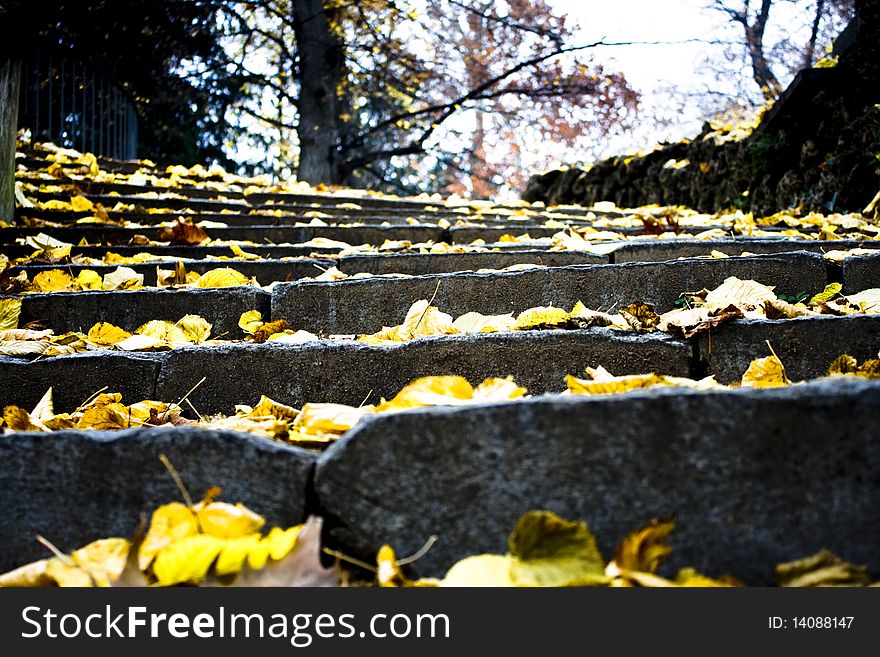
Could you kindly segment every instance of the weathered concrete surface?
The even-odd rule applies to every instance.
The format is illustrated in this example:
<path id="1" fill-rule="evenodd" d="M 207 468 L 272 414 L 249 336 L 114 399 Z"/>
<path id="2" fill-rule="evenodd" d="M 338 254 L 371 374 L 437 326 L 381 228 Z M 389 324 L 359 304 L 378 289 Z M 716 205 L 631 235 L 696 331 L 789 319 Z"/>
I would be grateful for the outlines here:
<path id="1" fill-rule="evenodd" d="M 533 251 L 521 251 L 448 254 L 409 254 L 346 256 L 337 260 L 310 258 L 295 260 L 226 261 L 186 259 L 182 261 L 187 270 L 200 273 L 219 267 L 231 267 L 249 277 L 255 277 L 262 285 L 277 281 L 288 281 L 317 276 L 330 267 L 336 266 L 345 273 L 398 274 L 415 275 L 486 269 L 499 269 L 523 263 L 547 266 L 561 266 L 581 264 L 607 264 L 608 257 L 576 252 Z M 174 263 L 154 263 L 125 265 L 144 276 L 144 285 L 157 285 L 157 266 L 166 269 L 173 268 Z M 85 265 L 65 264 L 59 267 L 74 276 L 84 269 L 93 270 L 103 276 L 116 270 L 119 265 Z M 24 269 L 31 278 L 41 271 L 59 269 L 58 265 L 27 265 L 14 269 L 13 276 Z"/>
<path id="2" fill-rule="evenodd" d="M 160 319 L 175 321 L 188 314 L 200 315 L 213 325 L 212 336 L 223 334 L 227 338 L 243 337 L 237 322 L 243 312 L 256 309 L 268 318 L 270 309 L 270 295 L 261 289 L 250 286 L 220 288 L 170 289 L 150 289 L 130 291 L 31 294 L 22 296 L 22 306 L 19 325 L 36 320 L 43 320 L 58 333 L 69 331 L 86 331 L 97 322 L 107 321 L 131 332 L 149 320 Z"/>
<path id="3" fill-rule="evenodd" d="M 11 404 L 30 410 L 34 408 L 49 387 L 53 387 L 53 397 L 56 412 L 71 412 L 99 390 L 122 393 L 124 403 L 132 403 L 146 399 L 154 399 L 162 354 L 130 353 L 102 351 L 39 359 L 31 361 L 0 356 L 0 407 Z"/>
<path id="4" fill-rule="evenodd" d="M 73 246 L 71 252 L 73 256 L 81 255 L 96 258 L 102 258 L 109 252 L 125 256 L 130 256 L 145 252 L 172 260 L 177 258 L 198 259 L 214 256 L 232 257 L 233 254 L 229 246 L 188 246 L 184 245 L 148 246 L 134 246 L 126 244 L 120 244 L 115 246 Z M 243 246 L 243 250 L 267 258 L 300 257 L 314 254 L 337 253 L 340 249 L 336 247 L 317 247 L 298 245 L 275 245 L 257 244 Z M 31 247 L 17 244 L 3 245 L 3 253 L 11 258 L 30 256 L 35 250 Z"/>
<path id="5" fill-rule="evenodd" d="M 409 307 L 417 300 L 434 298 L 434 305 L 456 317 L 472 310 L 486 314 L 520 312 L 531 307 L 552 305 L 569 309 L 579 300 L 591 308 L 608 308 L 642 300 L 658 305 L 659 310 L 668 310 L 682 292 L 716 288 L 728 275 L 776 286 L 777 292 L 791 294 L 804 291 L 819 292 L 825 287 L 825 266 L 822 257 L 808 252 L 725 259 L 696 259 L 656 263 L 560 267 L 494 274 L 463 273 L 396 279 L 371 279 L 322 283 L 299 282 L 276 285 L 272 295 L 272 317 L 285 319 L 299 328 L 332 334 L 365 333 L 401 323 Z"/>
<path id="6" fill-rule="evenodd" d="M 435 254 L 398 254 L 343 256 L 336 266 L 343 272 L 349 274 L 361 273 L 382 274 L 396 273 L 413 274 L 428 274 L 485 269 L 501 269 L 520 264 L 532 264 L 550 267 L 589 264 L 608 264 L 608 257 L 581 252 L 564 251 L 518 250 L 509 251 Z"/>
<path id="7" fill-rule="evenodd" d="M 176 349 L 165 354 L 156 392 L 157 399 L 178 400 L 204 376 L 208 379 L 188 397 L 200 413 L 232 413 L 236 403 L 256 404 L 261 394 L 297 407 L 307 402 L 333 402 L 355 405 L 378 402 L 381 397 L 390 398 L 411 381 L 422 376 L 457 374 L 476 384 L 491 376 L 511 376 L 533 394 L 564 391 L 566 374 L 584 375 L 584 368 L 601 365 L 617 375 L 652 371 L 686 376 L 690 374 L 692 346 L 665 336 L 626 335 L 605 328 L 580 331 L 548 331 L 426 338 L 391 347 L 337 341 L 296 345 L 241 345 Z"/>
<path id="8" fill-rule="evenodd" d="M 482 552 L 505 553 L 507 536 L 522 512 L 547 508 L 566 518 L 586 519 L 607 559 L 622 536 L 654 517 L 677 514 L 677 529 L 671 538 L 675 548 L 662 572 L 690 565 L 709 575 L 731 573 L 751 584 L 770 584 L 774 564 L 814 553 L 825 546 L 853 562 L 880 568 L 876 537 L 880 534 L 880 437 L 875 426 L 880 407 L 880 383 L 854 380 L 815 383 L 788 389 L 741 390 L 707 393 L 657 389 L 610 397 L 541 399 L 476 407 L 431 409 L 379 416 L 366 420 L 319 457 L 315 488 L 336 547 L 350 554 L 374 555 L 381 543 L 391 544 L 400 555 L 415 552 L 432 533 L 440 538 L 412 567 L 420 574 L 440 576 L 458 559 Z"/>
<path id="9" fill-rule="evenodd" d="M 829 364 L 841 354 L 850 354 L 861 361 L 871 358 L 877 358 L 880 347 L 880 315 L 866 316 L 800 318 L 788 320 L 740 320 L 723 325 L 717 329 L 699 336 L 698 352 L 701 365 L 721 383 L 739 381 L 753 359 L 770 355 L 767 345 L 768 340 L 785 367 L 789 379 L 797 381 L 825 375 Z"/>
<path id="10" fill-rule="evenodd" d="M 305 226 L 299 227 L 263 225 L 243 226 L 205 229 L 210 238 L 222 240 L 248 240 L 258 242 L 280 243 L 284 242 L 297 243 L 320 237 L 356 244 L 368 243 L 380 245 L 386 240 L 409 240 L 413 242 L 442 241 L 447 232 L 438 226 L 356 226 L 352 227 L 330 226 Z M 82 238 L 91 243 L 125 244 L 136 234 L 145 234 L 153 239 L 159 239 L 159 228 L 130 228 L 93 224 L 83 224 L 74 226 L 51 229 L 52 237 L 76 245 Z M 13 242 L 16 238 L 44 233 L 46 229 L 15 227 L 11 228 L 0 228 L 0 242 Z"/>
<path id="11" fill-rule="evenodd" d="M 157 456 L 166 454 L 194 499 L 212 486 L 222 487 L 221 501 L 240 502 L 266 517 L 269 525 L 289 526 L 303 521 L 305 513 L 305 491 L 314 456 L 307 451 L 246 434 L 183 427 L 174 429 L 136 429 L 117 432 L 88 432 L 20 433 L 0 436 L 0 508 L 0 571 L 49 555 L 34 538 L 38 533 L 66 552 L 93 540 L 110 536 L 132 537 L 142 517 L 148 523 L 152 510 L 161 504 L 182 500 L 178 489 Z"/>
<path id="12" fill-rule="evenodd" d="M 843 293 L 850 294 L 867 289 L 880 287 L 880 250 L 877 255 L 858 256 L 845 259 L 840 265 L 841 279 L 844 286 Z"/>
<path id="13" fill-rule="evenodd" d="M 266 260 L 254 261 L 246 260 L 228 261 L 206 260 L 181 260 L 187 271 L 201 274 L 213 269 L 230 267 L 250 278 L 256 278 L 260 284 L 265 285 L 275 281 L 288 281 L 317 276 L 335 263 L 331 261 L 314 258 L 304 258 L 299 260 Z M 144 285 L 154 287 L 157 283 L 157 268 L 168 270 L 174 268 L 176 262 L 154 263 L 124 265 L 144 276 Z M 70 275 L 77 276 L 81 270 L 92 270 L 103 276 L 116 270 L 119 265 L 83 265 L 65 264 L 59 267 Z M 13 276 L 22 270 L 27 271 L 30 280 L 41 271 L 59 269 L 58 265 L 30 265 L 14 269 Z"/>
<path id="14" fill-rule="evenodd" d="M 849 249 L 861 246 L 870 248 L 870 242 L 851 240 L 816 241 L 771 237 L 773 238 L 739 238 L 704 240 L 682 239 L 656 240 L 636 240 L 625 243 L 611 255 L 612 263 L 661 261 L 702 256 L 707 256 L 714 250 L 730 255 L 739 255 L 745 252 L 764 254 L 803 251 L 815 253 L 823 253 L 836 249 Z M 876 248 L 880 249 L 880 243 L 876 243 Z"/>

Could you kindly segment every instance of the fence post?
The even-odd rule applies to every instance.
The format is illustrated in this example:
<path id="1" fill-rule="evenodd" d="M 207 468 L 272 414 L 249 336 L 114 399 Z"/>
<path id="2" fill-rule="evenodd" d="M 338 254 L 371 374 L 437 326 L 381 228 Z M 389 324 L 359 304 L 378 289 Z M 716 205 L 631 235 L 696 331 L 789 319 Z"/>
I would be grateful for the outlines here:
<path id="1" fill-rule="evenodd" d="M 12 222 L 14 218 L 15 202 L 15 157 L 19 96 L 20 74 L 21 67 L 19 60 L 5 59 L 0 61 L 0 221 Z"/>

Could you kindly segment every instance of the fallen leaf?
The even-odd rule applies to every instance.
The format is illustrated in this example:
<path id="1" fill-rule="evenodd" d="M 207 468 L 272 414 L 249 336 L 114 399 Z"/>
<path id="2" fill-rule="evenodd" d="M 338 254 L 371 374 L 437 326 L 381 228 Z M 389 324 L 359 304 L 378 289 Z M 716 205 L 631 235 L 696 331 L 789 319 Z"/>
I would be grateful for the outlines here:
<path id="1" fill-rule="evenodd" d="M 842 288 L 842 284 L 837 282 L 829 283 L 822 292 L 815 295 L 810 299 L 808 305 L 813 306 L 823 305 L 827 303 L 841 292 Z"/>
<path id="2" fill-rule="evenodd" d="M 754 359 L 750 364 L 747 370 L 742 377 L 741 385 L 745 387 L 754 387 L 758 388 L 769 387 L 777 387 L 789 385 L 790 382 L 786 375 L 784 366 L 780 359 L 775 354 L 762 358 Z"/>
<path id="3" fill-rule="evenodd" d="M 196 344 L 200 344 L 208 339 L 211 333 L 212 325 L 203 318 L 197 315 L 187 315 L 177 321 L 176 325 L 181 331 L 186 341 Z"/>
<path id="4" fill-rule="evenodd" d="M 654 519 L 647 525 L 627 535 L 621 542 L 618 547 L 613 560 L 621 569 L 652 573 L 656 573 L 659 566 L 672 549 L 665 541 L 675 528 L 675 523 L 673 519 L 668 519 Z"/>
<path id="5" fill-rule="evenodd" d="M 639 301 L 620 309 L 619 312 L 631 327 L 638 332 L 650 332 L 656 330 L 660 322 L 660 318 L 655 311 L 655 307 L 651 304 Z"/>
<path id="6" fill-rule="evenodd" d="M 511 565 L 511 577 L 517 584 L 536 586 L 560 586 L 606 582 L 605 563 L 598 549 L 595 539 L 583 521 L 566 521 L 550 511 L 531 511 L 521 517 L 509 538 L 508 549 L 513 558 Z"/>
<path id="7" fill-rule="evenodd" d="M 200 288 L 227 287 L 245 285 L 249 283 L 250 279 L 236 270 L 231 268 L 218 268 L 209 271 L 200 276 L 196 284 Z"/>
<path id="8" fill-rule="evenodd" d="M 562 309 L 550 306 L 551 307 L 537 307 L 528 309 L 519 314 L 516 319 L 514 328 L 517 330 L 529 330 L 559 328 L 565 325 L 569 319 L 569 313 Z"/>
<path id="9" fill-rule="evenodd" d="M 775 578 L 778 585 L 785 587 L 853 586 L 865 586 L 871 583 L 870 577 L 867 566 L 848 563 L 829 550 L 824 549 L 817 553 L 802 559 L 777 565 L 775 569 Z"/>
<path id="10" fill-rule="evenodd" d="M 104 290 L 123 290 L 137 288 L 143 286 L 144 279 L 143 275 L 128 267 L 124 267 L 120 266 L 114 271 L 104 275 L 102 286 Z"/>
<path id="11" fill-rule="evenodd" d="M 496 315 L 485 315 L 475 312 L 469 312 L 455 319 L 451 326 L 457 333 L 467 334 L 504 331 L 513 329 L 516 323 L 512 314 Z"/>
<path id="12" fill-rule="evenodd" d="M 70 204 L 74 212 L 92 211 L 95 206 L 89 199 L 79 195 L 71 196 Z"/>
<path id="13" fill-rule="evenodd" d="M 241 316 L 238 323 L 239 327 L 247 334 L 253 334 L 263 325 L 262 316 L 260 312 L 256 310 L 252 310 L 244 313 Z"/>
<path id="14" fill-rule="evenodd" d="M 437 307 L 429 306 L 428 300 L 420 300 L 412 304 L 398 330 L 398 335 L 401 340 L 409 340 L 425 336 L 449 334 L 456 332 L 452 326 L 452 316 L 441 312 Z"/>
<path id="15" fill-rule="evenodd" d="M 131 337 L 132 334 L 114 325 L 107 322 L 99 322 L 90 328 L 87 336 L 90 341 L 103 346 L 113 345 L 126 339 Z"/>
<path id="16" fill-rule="evenodd" d="M 20 299 L 8 298 L 2 298 L 0 301 L 0 330 L 17 329 L 20 315 L 22 302 Z"/>
<path id="17" fill-rule="evenodd" d="M 752 280 L 742 280 L 735 277 L 728 277 L 721 286 L 709 292 L 705 298 L 705 305 L 710 308 L 717 309 L 726 308 L 732 305 L 740 309 L 746 317 L 754 316 L 762 317 L 764 312 L 755 309 L 762 309 L 764 302 L 776 298 L 773 288 L 765 286 Z"/>
<path id="18" fill-rule="evenodd" d="M 198 245 L 206 242 L 210 239 L 204 230 L 190 222 L 179 218 L 171 228 L 166 228 L 161 231 L 159 237 L 160 240 L 169 242 L 173 245 Z"/>
<path id="19" fill-rule="evenodd" d="M 53 269 L 54 270 L 42 271 L 35 276 L 32 283 L 34 290 L 40 292 L 56 292 L 72 290 L 76 288 L 73 278 L 67 273 L 61 270 Z"/>

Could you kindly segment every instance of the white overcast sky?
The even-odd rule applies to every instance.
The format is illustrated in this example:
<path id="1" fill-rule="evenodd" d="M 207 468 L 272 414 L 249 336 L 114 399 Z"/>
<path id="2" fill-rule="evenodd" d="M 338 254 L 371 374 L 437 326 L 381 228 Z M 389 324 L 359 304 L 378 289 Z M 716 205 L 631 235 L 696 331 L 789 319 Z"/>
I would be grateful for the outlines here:
<path id="1" fill-rule="evenodd" d="M 622 70 L 631 85 L 640 93 L 643 114 L 648 115 L 656 108 L 663 105 L 670 87 L 684 92 L 698 88 L 701 78 L 700 73 L 708 45 L 693 40 L 704 39 L 718 30 L 723 20 L 705 9 L 707 0 L 548 0 L 551 5 L 579 26 L 577 42 L 589 43 L 601 40 L 609 42 L 670 42 L 661 44 L 617 46 L 597 49 L 595 58 L 609 70 Z M 623 137 L 610 139 L 604 154 L 609 155 L 619 151 L 652 146 L 663 139 L 677 139 L 696 133 L 702 124 L 703 116 L 697 107 L 684 108 L 674 123 L 664 128 L 648 126 L 649 121 L 641 121 L 638 130 Z"/>

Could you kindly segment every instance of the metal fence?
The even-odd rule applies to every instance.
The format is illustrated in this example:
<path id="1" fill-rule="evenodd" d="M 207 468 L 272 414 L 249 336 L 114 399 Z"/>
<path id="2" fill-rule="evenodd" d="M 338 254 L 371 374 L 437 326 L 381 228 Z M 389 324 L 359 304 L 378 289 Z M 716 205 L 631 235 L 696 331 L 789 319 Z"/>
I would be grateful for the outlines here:
<path id="1" fill-rule="evenodd" d="M 123 91 L 107 76 L 100 74 L 95 68 L 45 50 L 31 48 L 23 54 L 19 116 L 19 128 L 30 128 L 34 141 L 51 141 L 58 145 L 117 159 L 133 159 L 137 157 L 137 117 L 133 106 Z"/>

